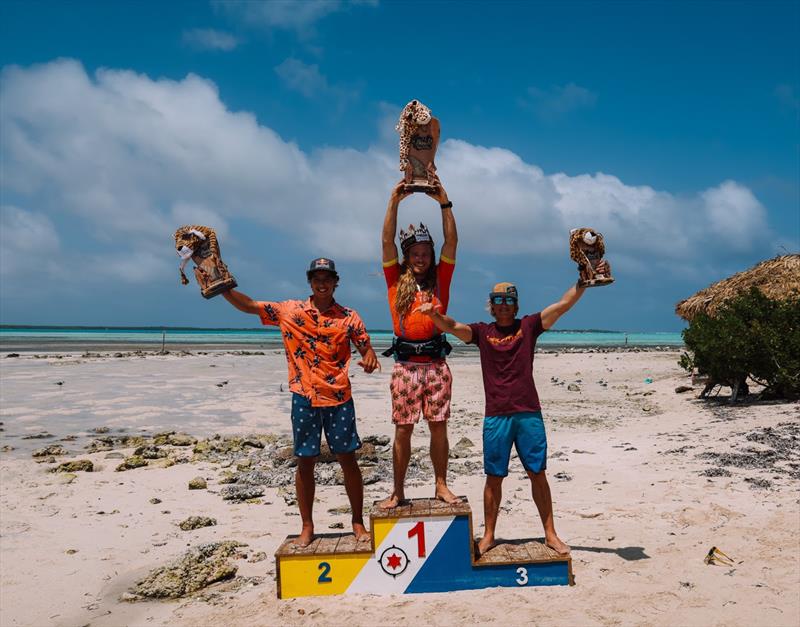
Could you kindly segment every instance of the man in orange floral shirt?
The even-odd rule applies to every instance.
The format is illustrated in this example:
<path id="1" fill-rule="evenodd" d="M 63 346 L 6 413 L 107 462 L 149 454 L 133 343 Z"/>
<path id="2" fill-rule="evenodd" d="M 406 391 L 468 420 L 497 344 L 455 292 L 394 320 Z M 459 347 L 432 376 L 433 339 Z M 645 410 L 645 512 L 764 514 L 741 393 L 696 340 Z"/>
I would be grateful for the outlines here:
<path id="1" fill-rule="evenodd" d="M 296 484 L 297 498 L 302 521 L 302 530 L 295 543 L 306 547 L 315 536 L 312 513 L 315 490 L 314 466 L 320 451 L 321 434 L 323 430 L 332 453 L 336 454 L 343 472 L 345 487 L 351 506 L 353 531 L 357 539 L 366 541 L 370 537 L 363 523 L 363 485 L 361 473 L 355 458 L 355 451 L 362 446 L 356 429 L 355 414 L 348 374 L 351 341 L 362 356 L 358 364 L 368 373 L 381 368 L 358 313 L 340 305 L 332 298 L 339 279 L 333 260 L 321 258 L 313 260 L 306 275 L 313 293 L 306 301 L 293 300 L 278 302 L 255 301 L 234 289 L 224 293 L 225 298 L 238 310 L 258 315 L 264 325 L 278 326 L 282 333 L 288 365 L 289 387 L 293 394 L 291 415 L 295 455 L 297 459 Z"/>

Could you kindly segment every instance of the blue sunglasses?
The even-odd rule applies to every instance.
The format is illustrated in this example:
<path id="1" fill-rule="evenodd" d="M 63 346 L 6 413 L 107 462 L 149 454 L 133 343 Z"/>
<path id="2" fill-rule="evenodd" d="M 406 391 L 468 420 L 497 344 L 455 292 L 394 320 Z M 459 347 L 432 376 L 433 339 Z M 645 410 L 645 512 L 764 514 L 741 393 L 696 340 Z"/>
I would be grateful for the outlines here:
<path id="1" fill-rule="evenodd" d="M 517 305 L 517 298 L 512 296 L 502 295 L 492 295 L 490 298 L 491 303 L 494 305 L 500 305 L 504 304 L 509 305 Z"/>

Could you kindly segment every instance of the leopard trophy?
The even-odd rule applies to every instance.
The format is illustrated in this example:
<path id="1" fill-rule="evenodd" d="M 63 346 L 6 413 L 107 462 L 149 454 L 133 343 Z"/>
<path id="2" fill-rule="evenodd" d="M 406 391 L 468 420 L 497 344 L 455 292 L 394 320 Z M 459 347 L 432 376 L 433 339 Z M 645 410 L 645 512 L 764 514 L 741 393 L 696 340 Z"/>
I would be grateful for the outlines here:
<path id="1" fill-rule="evenodd" d="M 185 286 L 190 282 L 183 271 L 190 258 L 195 264 L 194 273 L 203 297 L 208 299 L 237 286 L 236 281 L 221 258 L 219 245 L 215 231 L 211 227 L 196 225 L 185 225 L 176 230 L 174 236 L 177 253 L 181 258 L 180 268 L 181 282 Z"/>
<path id="2" fill-rule="evenodd" d="M 609 272 L 599 273 L 596 269 L 605 254 L 604 238 L 602 234 L 590 228 L 571 229 L 569 243 L 571 259 L 578 264 L 579 276 L 578 287 L 591 287 L 607 285 L 614 281 Z"/>
<path id="3" fill-rule="evenodd" d="M 417 100 L 412 100 L 403 109 L 395 129 L 399 134 L 400 169 L 403 173 L 407 191 L 430 191 L 436 186 L 431 176 L 436 169 L 434 159 L 439 139 L 439 122 L 431 113 L 430 109 Z"/>

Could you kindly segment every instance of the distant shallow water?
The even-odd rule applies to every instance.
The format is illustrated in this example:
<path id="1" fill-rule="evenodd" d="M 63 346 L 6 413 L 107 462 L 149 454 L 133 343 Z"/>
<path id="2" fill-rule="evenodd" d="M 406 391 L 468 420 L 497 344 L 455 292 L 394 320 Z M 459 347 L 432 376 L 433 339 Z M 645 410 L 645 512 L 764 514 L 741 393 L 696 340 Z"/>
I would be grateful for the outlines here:
<path id="1" fill-rule="evenodd" d="M 167 350 L 185 349 L 270 349 L 283 347 L 281 335 L 277 330 L 245 329 L 198 329 L 74 328 L 34 327 L 0 327 L 0 352 L 71 351 L 98 350 L 134 350 L 138 348 L 149 350 L 161 347 L 162 342 Z M 635 333 L 577 330 L 573 331 L 547 331 L 539 338 L 537 344 L 541 347 L 604 347 L 629 346 L 635 347 L 666 346 L 682 347 L 684 343 L 679 332 Z M 382 349 L 391 345 L 392 333 L 382 330 L 370 332 L 375 349 Z M 456 338 L 448 336 L 451 343 L 457 347 L 463 344 Z"/>

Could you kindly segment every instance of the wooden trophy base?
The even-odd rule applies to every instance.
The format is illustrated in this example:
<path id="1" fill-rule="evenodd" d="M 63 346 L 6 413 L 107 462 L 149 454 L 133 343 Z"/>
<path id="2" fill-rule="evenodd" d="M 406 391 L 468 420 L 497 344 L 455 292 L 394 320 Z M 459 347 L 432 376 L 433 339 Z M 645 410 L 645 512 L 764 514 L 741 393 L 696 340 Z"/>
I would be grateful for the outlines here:
<path id="1" fill-rule="evenodd" d="M 592 279 L 584 280 L 579 280 L 578 286 L 583 288 L 598 287 L 609 285 L 614 282 L 614 278 L 605 276 L 599 276 Z"/>
<path id="2" fill-rule="evenodd" d="M 237 287 L 237 283 L 233 277 L 228 278 L 230 279 L 221 280 L 213 283 L 202 289 L 201 290 L 201 294 L 204 298 L 209 299 L 229 290 Z"/>
<path id="3" fill-rule="evenodd" d="M 412 193 L 417 192 L 428 193 L 428 192 L 432 193 L 436 191 L 436 186 L 431 184 L 425 179 L 416 179 L 409 183 L 405 183 L 405 191 Z"/>

